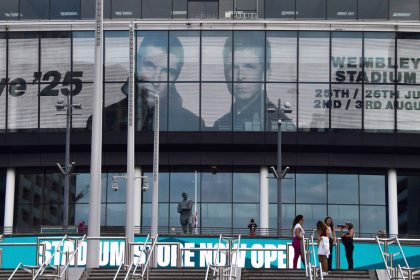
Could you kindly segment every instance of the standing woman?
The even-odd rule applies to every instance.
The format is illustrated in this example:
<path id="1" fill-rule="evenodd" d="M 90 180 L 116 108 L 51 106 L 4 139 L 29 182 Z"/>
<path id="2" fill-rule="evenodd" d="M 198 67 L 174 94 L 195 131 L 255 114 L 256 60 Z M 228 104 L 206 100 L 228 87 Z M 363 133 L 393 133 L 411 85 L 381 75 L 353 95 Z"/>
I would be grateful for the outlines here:
<path id="1" fill-rule="evenodd" d="M 302 253 L 301 243 L 304 237 L 304 233 L 305 233 L 302 226 L 304 222 L 304 218 L 303 215 L 298 214 L 295 218 L 293 222 L 292 232 L 293 234 L 292 245 L 294 249 L 293 268 L 296 269 L 298 260 Z"/>
<path id="2" fill-rule="evenodd" d="M 324 221 L 327 227 L 327 232 L 329 240 L 330 250 L 330 254 L 328 258 L 328 270 L 329 272 L 332 271 L 333 247 L 336 243 L 336 233 L 335 231 L 333 222 L 331 217 L 327 216 Z"/>
<path id="3" fill-rule="evenodd" d="M 354 232 L 354 228 L 352 223 L 346 223 L 344 227 L 341 228 L 341 231 L 345 230 L 344 231 L 341 235 L 341 239 L 343 244 L 345 248 L 346 257 L 348 264 L 348 269 L 353 269 L 354 265 L 353 264 L 353 255 L 354 247 L 353 242 Z"/>

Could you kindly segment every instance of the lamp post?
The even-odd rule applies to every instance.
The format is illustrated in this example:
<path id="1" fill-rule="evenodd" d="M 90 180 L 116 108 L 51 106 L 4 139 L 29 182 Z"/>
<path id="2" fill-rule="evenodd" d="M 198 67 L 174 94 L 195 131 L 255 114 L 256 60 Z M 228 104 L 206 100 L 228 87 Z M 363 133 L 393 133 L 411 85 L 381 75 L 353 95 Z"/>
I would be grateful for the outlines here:
<path id="1" fill-rule="evenodd" d="M 287 113 L 292 113 L 291 105 L 287 102 L 284 103 L 284 107 L 283 109 L 280 97 L 278 100 L 277 115 L 278 132 L 277 133 L 277 166 L 275 174 L 277 181 L 277 223 L 278 235 L 281 236 L 282 222 L 282 180 L 286 173 L 288 169 L 282 170 L 282 116 Z M 269 108 L 268 111 L 270 112 L 274 112 L 276 108 Z"/>
<path id="2" fill-rule="evenodd" d="M 60 99 L 57 102 L 55 106 L 57 111 L 61 112 L 62 111 L 66 111 L 65 116 L 66 114 L 66 131 L 65 154 L 65 158 L 64 169 L 58 162 L 57 165 L 64 176 L 64 190 L 63 213 L 63 226 L 68 226 L 69 206 L 69 193 L 70 177 L 75 164 L 75 162 L 70 162 L 70 125 L 72 113 L 73 109 L 82 109 L 82 106 L 79 104 L 73 104 L 71 100 L 70 91 L 67 95 L 67 102 L 68 103 L 64 104 L 64 100 Z"/>
<path id="3" fill-rule="evenodd" d="M 159 112 L 160 108 L 159 95 L 155 95 L 154 121 L 154 136 L 153 167 L 153 181 L 152 198 L 151 221 L 151 233 L 152 237 L 156 237 L 158 233 L 158 193 L 159 195 L 158 186 L 159 164 Z"/>

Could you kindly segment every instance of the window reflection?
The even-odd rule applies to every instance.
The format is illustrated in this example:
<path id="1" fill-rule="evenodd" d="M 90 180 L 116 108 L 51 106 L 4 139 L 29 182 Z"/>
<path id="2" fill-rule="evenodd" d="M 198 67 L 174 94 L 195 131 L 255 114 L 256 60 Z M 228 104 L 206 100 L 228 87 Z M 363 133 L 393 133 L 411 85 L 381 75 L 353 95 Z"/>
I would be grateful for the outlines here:
<path id="1" fill-rule="evenodd" d="M 49 19 L 49 9 L 47 8 L 49 5 L 49 1 L 47 0 L 21 0 L 20 3 L 20 19 Z"/>
<path id="2" fill-rule="evenodd" d="M 360 204 L 382 205 L 386 204 L 385 192 L 386 194 L 386 186 L 385 175 L 364 175 L 360 174 L 360 191 L 362 195 L 360 197 Z"/>
<path id="3" fill-rule="evenodd" d="M 108 203 L 106 209 L 106 225 L 109 226 L 123 226 L 127 223 L 125 223 L 126 213 L 126 205 L 124 204 L 118 204 Z"/>
<path id="4" fill-rule="evenodd" d="M 328 174 L 328 204 L 359 204 L 358 174 L 356 174 Z"/>
<path id="5" fill-rule="evenodd" d="M 328 205 L 328 216 L 332 217 L 333 219 L 334 224 L 337 236 L 339 236 L 339 228 L 336 226 L 339 224 L 344 224 L 348 222 L 352 223 L 357 231 L 360 227 L 359 226 L 359 207 L 356 205 Z"/>
<path id="6" fill-rule="evenodd" d="M 78 0 L 50 0 L 51 13 L 50 17 L 52 18 L 50 19 L 80 19 L 80 1 Z"/>
<path id="7" fill-rule="evenodd" d="M 169 202 L 169 173 L 167 172 L 159 172 L 158 182 L 159 184 L 159 202 Z M 149 178 L 149 182 L 150 190 L 146 192 L 143 192 L 143 202 L 151 202 L 152 200 L 152 191 L 151 191 L 153 187 L 153 173 L 151 172 L 144 172 L 144 176 L 146 176 Z"/>
<path id="8" fill-rule="evenodd" d="M 215 228 L 219 227 L 230 228 L 232 227 L 232 204 L 212 203 L 203 203 L 201 207 L 201 215 L 202 227 L 211 227 Z M 245 227 L 248 224 L 246 223 Z"/>
<path id="9" fill-rule="evenodd" d="M 224 173 L 220 172 L 216 173 L 212 173 L 202 172 L 202 202 L 232 202 L 232 173 Z"/>
<path id="10" fill-rule="evenodd" d="M 326 17 L 326 0 L 296 0 L 296 18 L 304 18 L 308 19 L 313 18 L 325 19 Z"/>
<path id="11" fill-rule="evenodd" d="M 143 0 L 142 3 L 142 18 L 161 18 L 166 19 L 171 18 L 171 15 L 172 1 L 164 0 Z"/>
<path id="12" fill-rule="evenodd" d="M 233 207 L 233 228 L 236 229 L 241 229 L 246 228 L 251 218 L 254 218 L 258 226 L 259 214 L 259 204 L 234 204 Z"/>
<path id="13" fill-rule="evenodd" d="M 369 233 L 376 233 L 380 230 L 386 229 L 386 208 L 383 206 L 360 206 L 360 218 L 361 216 L 360 225 L 360 234 Z M 357 228 L 354 230 L 357 232 Z"/>
<path id="14" fill-rule="evenodd" d="M 327 18 L 330 19 L 356 19 L 357 17 L 357 1 L 349 0 L 327 0 Z"/>
<path id="15" fill-rule="evenodd" d="M 316 224 L 318 220 L 323 220 L 323 219 L 327 214 L 327 207 L 325 204 L 323 205 L 299 204 L 296 204 L 296 215 L 300 214 L 304 216 L 304 220 L 305 220 L 303 227 L 305 229 L 308 231 L 312 230 L 312 229 L 316 228 Z"/>
<path id="16" fill-rule="evenodd" d="M 327 201 L 326 192 L 327 194 L 326 181 L 326 174 L 324 173 L 319 174 L 313 173 L 305 173 L 307 174 L 300 173 L 296 173 L 296 203 L 326 203 Z"/>
<path id="17" fill-rule="evenodd" d="M 404 1 L 394 0 L 390 0 L 389 3 L 389 19 L 408 20 L 418 20 L 419 16 L 419 2 L 415 0 L 408 0 Z"/>
<path id="18" fill-rule="evenodd" d="M 233 202 L 250 202 L 259 203 L 259 194 L 260 190 L 259 185 L 259 173 L 233 173 Z"/>
<path id="19" fill-rule="evenodd" d="M 286 176 L 283 179 L 281 183 L 282 187 L 282 203 L 295 203 L 295 174 L 290 172 L 288 172 Z M 270 177 L 269 175 L 269 202 L 272 203 L 277 203 L 277 192 L 278 184 L 277 179 L 273 176 L 275 175 L 271 175 Z"/>
<path id="20" fill-rule="evenodd" d="M 294 19 L 296 14 L 295 9 L 295 1 L 293 0 L 265 0 L 265 17 L 268 18 L 290 18 Z"/>
<path id="21" fill-rule="evenodd" d="M 384 4 L 384 0 L 364 0 L 362 1 L 358 0 L 358 18 L 361 19 L 388 19 L 388 5 Z"/>
<path id="22" fill-rule="evenodd" d="M 162 226 L 166 227 L 168 226 L 169 216 L 169 204 L 163 203 L 159 203 L 158 210 L 159 215 L 158 220 L 158 226 Z M 142 226 L 145 227 L 150 227 L 151 225 L 151 203 L 143 203 L 142 206 Z"/>

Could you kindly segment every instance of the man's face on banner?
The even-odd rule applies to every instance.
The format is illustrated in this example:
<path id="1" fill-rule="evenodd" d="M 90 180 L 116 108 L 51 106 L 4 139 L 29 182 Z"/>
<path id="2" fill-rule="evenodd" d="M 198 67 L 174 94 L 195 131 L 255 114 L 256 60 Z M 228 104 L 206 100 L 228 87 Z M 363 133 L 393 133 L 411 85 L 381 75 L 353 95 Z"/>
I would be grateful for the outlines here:
<path id="1" fill-rule="evenodd" d="M 261 83 L 254 83 L 257 82 L 262 82 L 264 78 L 264 68 L 259 55 L 255 48 L 242 48 L 235 50 L 235 56 L 233 74 L 233 81 L 235 82 L 233 85 L 233 90 L 235 97 L 240 101 L 245 101 L 253 98 L 262 92 L 262 88 Z M 226 74 L 227 79 L 231 81 L 232 72 L 231 67 L 228 67 Z M 229 90 L 232 92 L 231 86 L 229 84 Z"/>
<path id="2" fill-rule="evenodd" d="M 143 53 L 143 57 L 139 57 L 140 61 L 138 65 L 137 75 L 137 79 L 146 83 L 142 83 L 142 93 L 147 95 L 146 99 L 149 104 L 154 104 L 154 95 L 164 96 L 167 92 L 167 81 L 171 82 L 175 81 L 179 74 L 181 61 L 175 54 L 171 53 L 169 58 L 172 66 L 168 68 L 167 50 L 156 46 L 147 46 L 145 51 Z"/>

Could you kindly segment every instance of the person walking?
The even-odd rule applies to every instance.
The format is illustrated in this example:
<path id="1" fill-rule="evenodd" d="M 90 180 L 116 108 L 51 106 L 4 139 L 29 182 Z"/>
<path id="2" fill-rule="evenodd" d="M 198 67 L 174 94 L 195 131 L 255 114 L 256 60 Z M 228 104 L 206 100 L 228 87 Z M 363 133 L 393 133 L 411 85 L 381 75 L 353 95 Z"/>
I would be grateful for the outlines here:
<path id="1" fill-rule="evenodd" d="M 301 245 L 304 238 L 305 231 L 304 230 L 302 226 L 303 226 L 304 220 L 304 216 L 299 214 L 294 219 L 292 226 L 292 231 L 293 237 L 292 242 L 292 246 L 294 249 L 293 268 L 297 270 L 297 264 L 298 260 L 302 255 L 302 249 Z"/>

